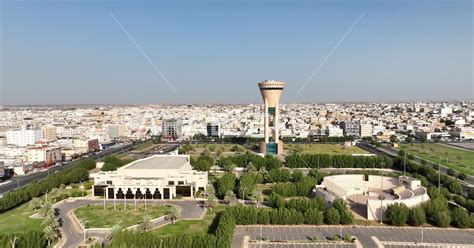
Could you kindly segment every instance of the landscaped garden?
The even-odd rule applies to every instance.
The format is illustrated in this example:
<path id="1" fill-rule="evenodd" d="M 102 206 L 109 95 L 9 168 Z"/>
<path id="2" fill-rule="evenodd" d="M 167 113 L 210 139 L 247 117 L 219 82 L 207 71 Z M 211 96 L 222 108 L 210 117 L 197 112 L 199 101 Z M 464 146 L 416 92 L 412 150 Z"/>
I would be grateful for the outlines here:
<path id="1" fill-rule="evenodd" d="M 127 210 L 125 210 L 124 204 L 117 203 L 115 207 L 110 204 L 106 204 L 105 210 L 103 205 L 87 205 L 76 209 L 74 213 L 79 220 L 85 224 L 86 228 L 110 228 L 114 225 L 117 224 L 123 227 L 127 227 L 135 225 L 142 221 L 144 216 L 148 216 L 154 219 L 165 215 L 168 210 L 173 207 L 164 205 L 159 205 L 155 203 L 149 203 L 145 211 L 145 206 L 142 204 L 137 205 L 136 210 L 134 204 L 127 203 Z"/>
<path id="2" fill-rule="evenodd" d="M 409 144 L 403 144 L 400 149 L 405 150 L 409 153 L 434 163 L 440 163 L 448 167 L 470 175 L 474 175 L 474 152 L 457 148 L 453 148 L 446 145 L 439 144 L 433 143 L 413 143 Z"/>

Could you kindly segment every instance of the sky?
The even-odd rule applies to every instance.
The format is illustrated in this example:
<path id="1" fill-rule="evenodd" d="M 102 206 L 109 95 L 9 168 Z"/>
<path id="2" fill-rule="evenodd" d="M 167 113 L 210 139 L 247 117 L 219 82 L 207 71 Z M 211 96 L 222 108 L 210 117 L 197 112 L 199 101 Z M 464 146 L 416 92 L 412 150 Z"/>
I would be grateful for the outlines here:
<path id="1" fill-rule="evenodd" d="M 282 103 L 305 102 L 333 102 L 474 100 L 473 61 L 473 4 L 471 0 L 437 1 L 348 1 L 104 1 L 0 1 L 1 2 L 0 105 L 60 104 L 179 104 L 258 103 L 262 100 L 256 83 L 268 79 L 284 81 L 286 85 L 282 98 Z"/>

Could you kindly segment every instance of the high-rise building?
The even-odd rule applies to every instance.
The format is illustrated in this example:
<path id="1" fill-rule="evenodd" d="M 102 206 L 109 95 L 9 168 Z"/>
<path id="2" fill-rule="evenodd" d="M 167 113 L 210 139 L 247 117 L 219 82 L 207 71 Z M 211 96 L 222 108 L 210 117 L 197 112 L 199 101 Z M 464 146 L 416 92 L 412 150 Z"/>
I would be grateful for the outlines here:
<path id="1" fill-rule="evenodd" d="M 162 125 L 162 137 L 165 139 L 176 139 L 182 136 L 182 121 L 179 119 L 166 119 L 168 120 L 163 120 Z"/>
<path id="2" fill-rule="evenodd" d="M 56 127 L 52 126 L 44 126 L 42 128 L 44 139 L 51 141 L 53 141 L 57 140 L 57 131 Z"/>
<path id="3" fill-rule="evenodd" d="M 121 125 L 111 125 L 107 126 L 107 133 L 110 139 L 114 139 L 125 136 L 125 126 Z"/>
<path id="4" fill-rule="evenodd" d="M 359 136 L 360 126 L 360 122 L 358 121 L 345 121 L 340 123 L 342 124 L 340 125 L 343 130 L 344 137 L 345 136 L 350 136 L 357 137 Z"/>
<path id="5" fill-rule="evenodd" d="M 219 125 L 218 123 L 210 122 L 212 123 L 207 123 L 207 136 L 210 137 L 218 137 L 220 136 L 219 129 Z"/>
<path id="6" fill-rule="evenodd" d="M 371 124 L 360 124 L 360 131 L 359 135 L 361 138 L 366 137 L 371 137 L 372 135 L 372 133 L 373 129 Z"/>
<path id="7" fill-rule="evenodd" d="M 7 144 L 11 144 L 21 146 L 25 146 L 35 144 L 37 140 L 43 139 L 43 131 L 41 130 L 34 130 L 22 129 L 20 130 L 13 130 L 7 131 L 6 136 L 7 140 Z"/>
<path id="8" fill-rule="evenodd" d="M 280 98 L 282 94 L 285 83 L 279 81 L 271 80 L 267 80 L 258 84 L 262 97 L 264 101 L 264 141 L 261 145 L 261 153 L 266 154 L 283 154 L 283 142 L 279 138 L 279 104 Z"/>

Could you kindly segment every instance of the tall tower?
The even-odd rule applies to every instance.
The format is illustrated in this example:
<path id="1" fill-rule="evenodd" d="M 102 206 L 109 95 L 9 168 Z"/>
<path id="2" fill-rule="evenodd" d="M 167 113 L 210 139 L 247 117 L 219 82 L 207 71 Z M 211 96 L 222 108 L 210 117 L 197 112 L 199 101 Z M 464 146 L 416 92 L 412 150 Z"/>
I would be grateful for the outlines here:
<path id="1" fill-rule="evenodd" d="M 260 151 L 264 154 L 283 154 L 283 142 L 279 138 L 279 132 L 278 128 L 279 120 L 279 104 L 280 98 L 282 94 L 285 83 L 279 81 L 271 80 L 266 80 L 258 84 L 262 97 L 264 101 L 264 136 L 265 140 L 261 144 Z"/>

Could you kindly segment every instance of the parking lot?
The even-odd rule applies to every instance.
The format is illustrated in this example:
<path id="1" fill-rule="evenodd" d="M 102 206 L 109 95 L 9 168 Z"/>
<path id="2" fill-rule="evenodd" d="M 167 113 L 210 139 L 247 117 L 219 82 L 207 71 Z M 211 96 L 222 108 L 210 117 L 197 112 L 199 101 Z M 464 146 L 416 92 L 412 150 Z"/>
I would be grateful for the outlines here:
<path id="1" fill-rule="evenodd" d="M 249 247 L 252 248 L 356 248 L 356 244 L 326 244 L 316 243 L 296 244 L 276 243 L 272 243 L 274 244 L 250 244 Z"/>
<path id="2" fill-rule="evenodd" d="M 377 247 L 377 245 L 372 237 L 376 237 L 383 245 L 386 241 L 388 245 L 398 245 L 395 243 L 411 243 L 410 247 L 415 243 L 421 243 L 423 238 L 423 243 L 435 244 L 431 246 L 424 245 L 419 247 L 433 247 L 437 244 L 444 245 L 441 247 L 466 247 L 474 243 L 474 230 L 470 229 L 436 228 L 422 228 L 404 227 L 400 228 L 396 227 L 380 227 L 358 226 L 238 226 L 235 231 L 233 247 L 238 248 L 243 247 L 245 236 L 249 236 L 251 241 L 262 240 L 276 242 L 267 247 L 301 247 L 292 245 L 308 245 L 302 247 L 321 247 L 321 244 L 316 244 L 316 242 L 323 243 L 335 236 L 344 236 L 347 234 L 357 238 L 363 247 Z M 287 244 L 290 243 L 309 243 L 313 240 L 313 244 Z M 324 244 L 322 247 L 337 247 Z M 250 247 L 260 247 L 252 243 Z"/>

